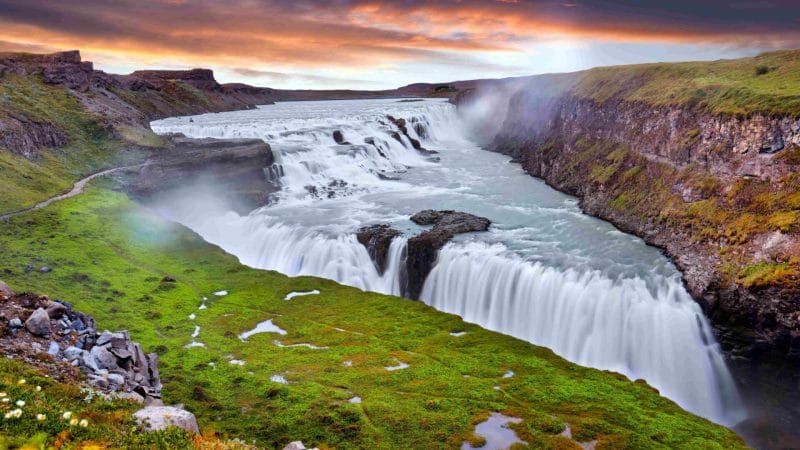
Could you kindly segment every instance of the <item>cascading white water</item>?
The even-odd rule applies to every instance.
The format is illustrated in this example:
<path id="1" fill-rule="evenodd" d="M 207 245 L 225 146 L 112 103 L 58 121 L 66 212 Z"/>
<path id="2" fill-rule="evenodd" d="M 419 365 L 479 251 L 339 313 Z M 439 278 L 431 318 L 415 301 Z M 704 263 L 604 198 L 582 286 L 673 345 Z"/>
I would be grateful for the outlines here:
<path id="1" fill-rule="evenodd" d="M 617 371 L 633 378 L 643 378 L 687 409 L 721 423 L 732 424 L 744 417 L 738 395 L 710 329 L 697 304 L 687 294 L 672 263 L 640 240 L 616 231 L 608 224 L 581 214 L 574 201 L 526 175 L 504 157 L 484 151 L 468 140 L 451 104 L 435 101 L 411 103 L 383 100 L 373 101 L 284 103 L 247 111 L 169 119 L 152 124 L 157 132 L 180 132 L 193 137 L 258 137 L 269 143 L 283 169 L 282 190 L 275 203 L 245 216 L 225 211 L 210 211 L 203 198 L 166 198 L 153 205 L 162 214 L 186 225 L 251 266 L 296 275 L 320 276 L 366 290 L 399 295 L 405 238 L 397 238 L 391 245 L 384 274 L 379 274 L 365 249 L 353 236 L 356 229 L 366 224 L 388 222 L 412 235 L 420 230 L 406 218 L 424 208 L 463 210 L 488 217 L 494 222 L 492 230 L 446 245 L 423 288 L 422 300 L 440 310 L 458 314 L 467 320 L 550 348 L 566 358 L 583 365 Z M 441 163 L 413 149 L 411 143 L 385 115 L 406 119 L 408 135 L 440 153 Z M 332 137 L 337 129 L 349 143 L 339 146 Z"/>

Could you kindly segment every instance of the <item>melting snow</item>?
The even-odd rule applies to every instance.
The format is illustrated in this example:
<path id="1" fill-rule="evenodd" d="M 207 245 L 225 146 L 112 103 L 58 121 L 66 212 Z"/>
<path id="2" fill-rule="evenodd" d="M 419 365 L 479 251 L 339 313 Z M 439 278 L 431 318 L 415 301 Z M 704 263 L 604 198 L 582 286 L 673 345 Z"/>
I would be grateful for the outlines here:
<path id="1" fill-rule="evenodd" d="M 214 291 L 213 295 L 218 296 L 224 296 L 228 295 L 228 291 L 226 290 L 223 290 L 215 292 Z"/>
<path id="2" fill-rule="evenodd" d="M 284 348 L 299 347 L 306 347 L 312 349 L 326 349 L 329 347 L 323 346 L 322 347 L 307 343 L 289 344 L 284 344 L 278 340 L 274 340 L 273 342 L 276 346 Z"/>
<path id="3" fill-rule="evenodd" d="M 204 310 L 208 308 L 206 304 L 204 303 L 202 303 L 199 307 L 198 309 L 200 310 Z"/>
<path id="4" fill-rule="evenodd" d="M 274 382 L 282 384 L 288 384 L 288 381 L 281 375 L 279 375 L 275 374 L 277 375 L 272 375 L 270 378 L 271 381 Z"/>
<path id="5" fill-rule="evenodd" d="M 456 336 L 457 337 L 465 335 L 467 333 L 464 331 L 460 331 L 458 332 L 450 332 L 451 337 L 452 336 Z"/>
<path id="6" fill-rule="evenodd" d="M 191 337 L 194 338 L 198 337 L 200 333 L 201 327 L 199 326 L 195 326 L 194 332 L 192 333 Z"/>
<path id="7" fill-rule="evenodd" d="M 348 403 L 358 404 L 362 403 L 362 401 L 361 397 L 357 396 L 355 396 L 348 400 L 350 402 Z"/>
<path id="8" fill-rule="evenodd" d="M 503 375 L 503 378 L 511 378 L 516 374 L 513 371 L 509 370 Z"/>
<path id="9" fill-rule="evenodd" d="M 385 367 L 386 370 L 391 371 L 399 370 L 404 369 L 410 367 L 410 365 L 404 362 L 397 360 L 398 364 L 399 365 L 393 366 L 389 366 Z"/>
<path id="10" fill-rule="evenodd" d="M 230 364 L 242 366 L 245 365 L 245 361 L 236 359 L 234 359 L 229 361 Z"/>
<path id="11" fill-rule="evenodd" d="M 276 325 L 272 323 L 272 319 L 259 323 L 254 329 L 243 333 L 239 335 L 240 340 L 244 341 L 251 336 L 256 334 L 263 333 L 277 333 L 286 336 L 287 332 Z"/>
<path id="12" fill-rule="evenodd" d="M 194 320 L 196 319 L 196 315 L 193 313 L 188 316 L 188 317 L 190 320 Z"/>
<path id="13" fill-rule="evenodd" d="M 292 292 L 286 295 L 284 299 L 285 300 L 290 300 L 295 297 L 302 296 L 312 295 L 316 295 L 320 294 L 320 291 L 315 289 L 315 290 L 303 292 Z"/>
<path id="14" fill-rule="evenodd" d="M 347 367 L 351 367 L 353 363 L 352 361 L 348 360 L 343 362 L 343 365 Z"/>
<path id="15" fill-rule="evenodd" d="M 205 344 L 201 342 L 195 341 L 193 340 L 192 342 L 186 345 L 185 344 L 185 348 L 205 347 Z"/>

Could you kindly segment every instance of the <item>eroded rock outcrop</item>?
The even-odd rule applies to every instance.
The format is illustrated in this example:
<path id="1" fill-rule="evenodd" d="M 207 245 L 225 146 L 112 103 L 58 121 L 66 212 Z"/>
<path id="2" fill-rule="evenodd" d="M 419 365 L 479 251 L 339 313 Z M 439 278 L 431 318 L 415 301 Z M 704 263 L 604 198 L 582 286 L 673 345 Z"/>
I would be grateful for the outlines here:
<path id="1" fill-rule="evenodd" d="M 425 281 L 436 262 L 438 251 L 455 236 L 463 233 L 487 231 L 491 223 L 489 219 L 462 212 L 447 210 L 424 210 L 409 218 L 418 225 L 428 226 L 433 225 L 431 229 L 422 232 L 408 240 L 404 257 L 405 263 L 400 274 L 401 288 L 405 296 L 414 299 L 418 299 Z M 403 233 L 385 224 L 380 224 L 361 228 L 357 233 L 357 240 L 366 247 L 379 272 L 383 273 L 386 267 L 388 253 L 392 240 Z"/>
<path id="2" fill-rule="evenodd" d="M 279 178 L 282 170 L 274 165 L 274 158 L 269 145 L 258 139 L 191 139 L 180 136 L 171 136 L 168 147 L 145 162 L 143 166 L 133 173 L 122 177 L 128 191 L 134 197 L 147 200 L 158 194 L 184 189 L 213 189 L 215 194 L 222 196 L 237 212 L 246 213 L 268 202 L 269 195 L 279 189 Z"/>
<path id="3" fill-rule="evenodd" d="M 448 210 L 441 211 L 425 210 L 412 216 L 411 220 L 419 225 L 434 225 L 431 229 L 421 233 L 409 239 L 407 247 L 407 256 L 406 263 L 408 282 L 407 295 L 411 298 L 418 299 L 426 278 L 435 264 L 438 251 L 451 239 L 458 234 L 482 231 L 487 231 L 491 223 L 488 219 L 467 213 Z"/>
<path id="4" fill-rule="evenodd" d="M 359 229 L 356 235 L 359 242 L 366 247 L 374 263 L 380 274 L 384 273 L 386 266 L 387 258 L 392 240 L 401 234 L 401 232 L 392 228 L 391 226 L 384 224 L 378 224 L 365 227 Z"/>

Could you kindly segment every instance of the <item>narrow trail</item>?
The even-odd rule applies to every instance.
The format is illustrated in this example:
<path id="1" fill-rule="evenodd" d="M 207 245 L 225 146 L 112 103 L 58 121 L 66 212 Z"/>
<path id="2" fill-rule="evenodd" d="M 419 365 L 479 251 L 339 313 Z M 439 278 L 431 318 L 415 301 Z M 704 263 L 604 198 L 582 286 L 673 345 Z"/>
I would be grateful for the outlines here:
<path id="1" fill-rule="evenodd" d="M 137 165 L 118 167 L 104 170 L 90 175 L 75 182 L 71 190 L 65 193 L 54 196 L 42 201 L 31 207 L 8 213 L 0 214 L 0 221 L 5 221 L 23 214 L 44 208 L 55 202 L 76 196 L 82 193 L 86 184 L 93 179 L 113 173 L 122 170 L 137 168 L 145 164 L 139 164 Z"/>

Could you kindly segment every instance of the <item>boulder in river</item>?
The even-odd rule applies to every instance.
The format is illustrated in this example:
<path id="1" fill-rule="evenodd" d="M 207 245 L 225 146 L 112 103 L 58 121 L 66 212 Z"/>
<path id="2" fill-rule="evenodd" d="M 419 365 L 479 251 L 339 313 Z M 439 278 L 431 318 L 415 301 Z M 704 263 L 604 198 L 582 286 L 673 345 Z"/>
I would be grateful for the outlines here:
<path id="1" fill-rule="evenodd" d="M 419 225 L 434 225 L 430 229 L 408 240 L 406 266 L 408 279 L 407 294 L 410 298 L 418 299 L 426 278 L 433 267 L 439 250 L 451 239 L 458 234 L 470 232 L 487 231 L 491 223 L 489 219 L 462 212 L 447 210 L 442 211 L 424 210 L 412 216 L 411 220 Z"/>
<path id="2" fill-rule="evenodd" d="M 384 273 L 386 266 L 386 261 L 391 243 L 394 238 L 401 234 L 399 231 L 386 224 L 379 224 L 360 228 L 357 233 L 357 240 L 366 247 L 374 263 L 380 274 Z"/>

